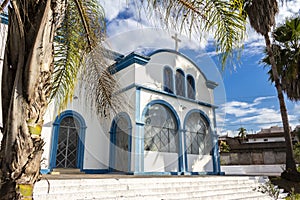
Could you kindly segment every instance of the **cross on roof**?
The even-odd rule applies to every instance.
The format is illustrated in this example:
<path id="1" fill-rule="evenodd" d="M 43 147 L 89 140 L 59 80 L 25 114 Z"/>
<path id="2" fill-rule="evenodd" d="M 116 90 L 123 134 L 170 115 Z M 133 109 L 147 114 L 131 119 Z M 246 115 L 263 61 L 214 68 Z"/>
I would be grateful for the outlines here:
<path id="1" fill-rule="evenodd" d="M 178 48 L 178 43 L 182 41 L 177 37 L 177 33 L 175 33 L 175 36 L 171 36 L 173 37 L 171 38 L 175 40 L 175 50 L 178 51 L 179 47 Z"/>

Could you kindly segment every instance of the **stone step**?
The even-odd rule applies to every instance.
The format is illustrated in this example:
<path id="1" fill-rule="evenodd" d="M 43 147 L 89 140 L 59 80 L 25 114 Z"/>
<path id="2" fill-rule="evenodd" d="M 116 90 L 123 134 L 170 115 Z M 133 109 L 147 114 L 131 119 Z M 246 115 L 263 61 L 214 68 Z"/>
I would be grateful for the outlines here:
<path id="1" fill-rule="evenodd" d="M 259 183 L 265 181 L 260 177 L 217 176 L 195 177 L 165 177 L 153 178 L 149 177 L 145 178 L 122 178 L 118 179 L 114 178 L 108 179 L 65 179 L 49 180 L 50 188 L 48 195 L 48 185 L 47 181 L 43 180 L 37 183 L 34 190 L 34 198 L 40 200 L 54 200 L 63 198 L 72 200 L 81 199 L 134 199 L 132 200 L 139 199 L 187 199 L 237 199 L 242 198 L 263 199 L 267 199 L 265 195 L 259 192 L 253 191 L 253 189 L 258 187 Z"/>
<path id="2" fill-rule="evenodd" d="M 132 189 L 128 188 L 126 191 L 126 189 L 118 190 L 112 190 L 105 188 L 104 190 L 102 187 L 100 191 L 97 187 L 95 187 L 91 188 L 87 190 L 88 189 L 82 190 L 84 189 L 74 188 L 75 189 L 73 190 L 59 190 L 58 192 L 54 191 L 50 191 L 49 195 L 50 194 L 56 195 L 56 194 L 60 195 L 61 194 L 69 194 L 73 195 L 74 194 L 74 190 L 78 190 L 79 191 L 75 194 L 78 196 L 79 195 L 93 194 L 93 196 L 103 197 L 114 196 L 133 196 L 140 195 L 147 196 L 148 194 L 153 195 L 169 194 L 181 192 L 182 193 L 190 193 L 194 192 L 201 193 L 201 195 L 204 195 L 212 193 L 217 194 L 221 193 L 224 194 L 227 190 L 228 192 L 233 191 L 249 190 L 253 189 L 247 185 L 235 185 L 226 187 L 224 186 L 216 188 L 206 187 L 205 186 L 181 187 L 179 185 L 175 187 L 157 188 L 148 188 Z M 43 194 L 37 191 L 36 191 L 34 191 L 39 193 L 37 194 Z M 84 194 L 79 194 L 79 193 L 83 193 Z"/>
<path id="3" fill-rule="evenodd" d="M 130 182 L 126 182 L 111 180 L 106 181 L 99 179 L 91 179 L 87 181 L 85 180 L 70 180 L 66 181 L 54 180 L 50 180 L 49 183 L 54 187 L 60 188 L 63 187 L 85 187 L 89 188 L 95 186 L 107 187 L 111 187 L 113 188 L 120 185 L 123 186 L 127 185 L 131 189 L 135 189 L 144 188 L 144 184 L 147 184 L 147 182 L 142 180 L 138 182 L 134 181 Z M 152 183 L 147 186 L 147 188 L 162 188 L 175 186 L 179 184 L 183 187 L 186 186 L 203 186 L 201 185 L 210 186 L 226 185 L 231 184 L 231 185 L 250 184 L 257 185 L 258 183 L 252 180 L 231 180 L 219 181 L 217 182 L 213 180 L 208 181 L 196 180 L 186 180 L 188 181 L 180 182 L 176 181 L 170 182 L 150 182 Z M 36 188 L 47 188 L 48 186 L 48 181 L 42 180 L 36 184 Z M 115 189 L 119 189 L 121 188 L 117 188 Z"/>
<path id="4" fill-rule="evenodd" d="M 50 193 L 53 194 L 73 192 L 75 190 L 86 192 L 91 192 L 95 191 L 102 192 L 107 192 L 109 191 L 113 193 L 118 192 L 140 192 L 138 191 L 146 192 L 165 191 L 166 189 L 170 190 L 174 190 L 178 191 L 187 190 L 207 191 L 214 190 L 237 189 L 246 185 L 247 187 L 252 189 L 257 187 L 259 185 L 251 181 L 235 182 L 225 181 L 227 182 L 210 182 L 206 183 L 200 182 L 168 183 L 164 183 L 148 184 L 145 189 L 145 184 L 130 183 L 122 184 L 123 183 L 110 185 L 108 184 L 88 184 L 80 183 L 77 185 L 71 184 L 73 185 L 56 185 L 50 182 Z M 46 194 L 48 191 L 48 185 L 41 186 L 37 185 L 35 188 L 35 192 L 42 194 Z"/>
<path id="5" fill-rule="evenodd" d="M 76 168 L 54 168 L 52 172 L 50 173 L 53 175 L 68 174 L 84 174 L 84 172 L 81 172 L 80 169 Z"/>

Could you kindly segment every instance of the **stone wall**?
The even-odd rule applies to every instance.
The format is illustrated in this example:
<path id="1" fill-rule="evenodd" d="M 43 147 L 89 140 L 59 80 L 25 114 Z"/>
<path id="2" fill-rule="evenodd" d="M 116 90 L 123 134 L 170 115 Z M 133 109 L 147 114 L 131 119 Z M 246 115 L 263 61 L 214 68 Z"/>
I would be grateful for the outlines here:
<path id="1" fill-rule="evenodd" d="M 265 152 L 252 152 L 228 153 L 221 153 L 221 164 L 224 165 L 251 165 L 270 164 L 285 164 L 285 152 L 267 151 L 263 151 Z"/>
<path id="2" fill-rule="evenodd" d="M 224 165 L 264 165 L 281 164 L 285 164 L 285 159 L 286 155 L 285 150 L 285 142 L 279 142 L 257 143 L 247 143 L 239 140 L 235 138 L 230 138 L 225 141 L 230 146 L 230 150 L 228 153 L 222 152 L 220 153 L 221 157 L 221 164 Z"/>

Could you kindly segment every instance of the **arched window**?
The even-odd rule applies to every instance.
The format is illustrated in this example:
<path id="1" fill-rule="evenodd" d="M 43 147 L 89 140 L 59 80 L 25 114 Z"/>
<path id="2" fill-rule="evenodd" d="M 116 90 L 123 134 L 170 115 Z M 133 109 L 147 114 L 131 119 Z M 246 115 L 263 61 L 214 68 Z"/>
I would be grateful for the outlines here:
<path id="1" fill-rule="evenodd" d="M 78 121 L 73 117 L 72 116 L 68 116 L 68 117 L 63 118 L 60 124 L 59 130 L 58 143 L 56 162 L 56 167 L 59 168 L 75 168 L 77 167 L 78 141 L 78 135 L 80 127 L 80 125 Z"/>
<path id="2" fill-rule="evenodd" d="M 195 99 L 195 81 L 193 77 L 194 76 L 188 75 L 187 78 L 187 97 L 191 99 Z"/>
<path id="3" fill-rule="evenodd" d="M 178 69 L 176 71 L 176 78 L 175 76 L 176 84 L 176 94 L 180 96 L 185 96 L 185 81 L 184 72 L 182 70 Z"/>
<path id="4" fill-rule="evenodd" d="M 144 150 L 147 151 L 170 152 L 177 152 L 178 135 L 177 135 L 178 129 L 175 116 L 169 108 L 163 105 L 159 104 L 154 104 L 148 108 L 145 115 L 144 138 Z"/>
<path id="5" fill-rule="evenodd" d="M 202 155 L 206 154 L 209 147 L 209 137 L 208 130 L 209 132 L 207 120 L 198 112 L 194 112 L 190 114 L 186 120 L 185 128 L 186 130 L 186 142 L 187 154 L 193 154 Z"/>
<path id="6" fill-rule="evenodd" d="M 171 68 L 169 67 L 165 67 L 164 70 L 164 81 L 163 90 L 169 93 L 173 93 L 174 89 L 173 80 L 173 72 Z"/>
<path id="7" fill-rule="evenodd" d="M 112 135 L 111 136 L 111 142 L 110 163 L 110 167 L 112 171 L 125 171 L 123 172 L 130 170 L 130 163 L 131 157 L 130 159 L 131 145 L 131 133 L 132 129 L 130 120 L 129 116 L 125 113 L 119 113 L 114 119 L 112 124 L 111 131 Z"/>

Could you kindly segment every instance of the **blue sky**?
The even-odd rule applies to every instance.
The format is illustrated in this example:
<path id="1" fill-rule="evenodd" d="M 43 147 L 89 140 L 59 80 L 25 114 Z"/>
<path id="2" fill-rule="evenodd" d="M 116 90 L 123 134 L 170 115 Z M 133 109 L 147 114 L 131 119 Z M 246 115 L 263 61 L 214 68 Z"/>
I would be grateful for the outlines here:
<path id="1" fill-rule="evenodd" d="M 225 70 L 220 72 L 220 65 L 210 39 L 200 41 L 183 35 L 178 36 L 182 40 L 179 51 L 192 58 L 206 75 L 208 79 L 218 82 L 220 86 L 216 89 L 215 99 L 216 103 L 219 107 L 218 112 L 218 133 L 221 135 L 227 134 L 232 136 L 237 134 L 237 129 L 242 126 L 248 130 L 248 133 L 254 133 L 258 131 L 262 128 L 267 128 L 275 125 L 282 126 L 276 92 L 274 87 L 268 80 L 267 69 L 258 63 L 263 56 L 264 42 L 263 38 L 257 34 L 248 26 L 247 31 L 247 37 L 244 50 L 238 67 L 227 66 Z M 170 37 L 176 32 L 171 30 L 168 33 L 164 31 L 159 19 L 151 18 L 145 15 L 143 11 L 137 13 L 137 8 L 132 4 L 130 0 L 99 0 L 106 13 L 108 38 L 107 45 L 111 48 L 125 54 L 134 51 L 145 51 L 145 49 L 160 48 L 169 48 L 174 49 L 174 41 Z M 300 0 L 294 0 L 280 7 L 280 11 L 277 17 L 277 24 L 282 23 L 285 18 L 300 12 Z M 300 103 L 291 102 L 286 100 L 290 122 L 293 129 L 300 122 Z"/>

